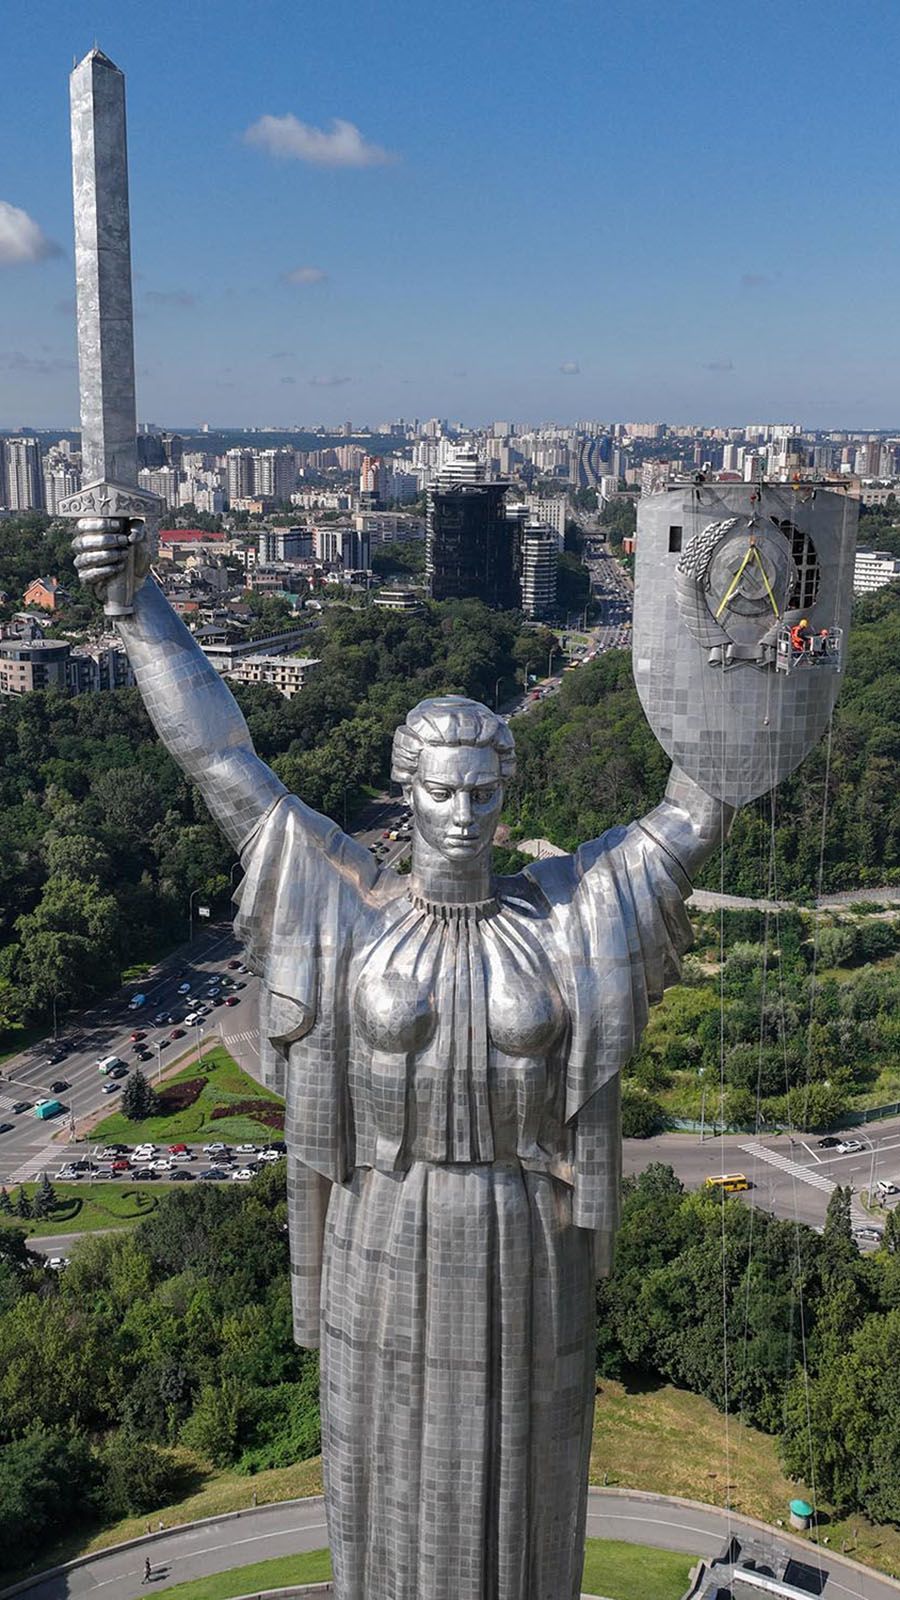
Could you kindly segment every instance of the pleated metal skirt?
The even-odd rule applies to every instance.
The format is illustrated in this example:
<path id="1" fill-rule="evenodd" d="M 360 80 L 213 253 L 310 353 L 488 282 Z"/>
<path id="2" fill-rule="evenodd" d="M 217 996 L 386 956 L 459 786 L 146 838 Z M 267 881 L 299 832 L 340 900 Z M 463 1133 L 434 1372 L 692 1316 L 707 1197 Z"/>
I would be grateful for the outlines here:
<path id="1" fill-rule="evenodd" d="M 322 1306 L 322 1427 L 328 1524 L 337 1600 L 578 1600 L 580 1585 L 594 1391 L 594 1283 L 591 1233 L 571 1226 L 571 1190 L 553 1177 L 510 1164 L 441 1166 L 416 1163 L 404 1174 L 358 1169 L 350 1186 L 333 1189 L 327 1218 Z"/>

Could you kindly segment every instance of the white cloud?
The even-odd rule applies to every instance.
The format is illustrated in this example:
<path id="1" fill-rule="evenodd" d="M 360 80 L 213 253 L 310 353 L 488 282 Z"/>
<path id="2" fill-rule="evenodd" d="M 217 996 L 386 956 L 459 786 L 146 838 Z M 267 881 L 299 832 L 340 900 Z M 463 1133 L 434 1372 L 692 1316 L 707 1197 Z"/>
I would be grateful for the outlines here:
<path id="1" fill-rule="evenodd" d="M 565 375 L 578 375 L 580 372 L 580 367 L 578 361 L 565 361 L 560 366 L 560 372 Z"/>
<path id="2" fill-rule="evenodd" d="M 327 280 L 327 275 L 322 269 L 312 266 L 302 266 L 284 274 L 284 281 L 290 284 L 302 286 L 316 284 Z"/>
<path id="3" fill-rule="evenodd" d="M 367 167 L 386 164 L 394 160 L 394 155 L 382 147 L 365 139 L 354 124 L 342 118 L 333 118 L 329 129 L 321 129 L 302 122 L 291 113 L 280 117 L 264 114 L 244 132 L 244 140 L 278 158 L 304 161 L 315 165 L 338 167 Z"/>
<path id="4" fill-rule="evenodd" d="M 38 224 L 23 210 L 5 201 L 0 200 L 0 265 L 33 263 L 62 254 L 60 246 L 46 236 Z"/>

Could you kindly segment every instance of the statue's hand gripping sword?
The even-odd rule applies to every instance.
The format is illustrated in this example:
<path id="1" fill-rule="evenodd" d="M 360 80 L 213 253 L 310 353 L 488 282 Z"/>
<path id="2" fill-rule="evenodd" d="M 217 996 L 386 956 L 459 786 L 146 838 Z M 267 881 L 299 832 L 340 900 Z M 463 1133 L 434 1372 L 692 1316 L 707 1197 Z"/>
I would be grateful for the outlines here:
<path id="1" fill-rule="evenodd" d="M 155 522 L 162 504 L 157 497 L 138 488 L 131 270 L 124 75 L 100 50 L 95 48 L 71 71 L 70 92 L 83 489 L 59 502 L 58 513 L 78 519 L 79 532 L 102 528 L 127 534 L 133 521 Z M 134 559 L 131 551 L 124 572 L 109 585 L 104 610 L 112 618 L 133 613 Z"/>

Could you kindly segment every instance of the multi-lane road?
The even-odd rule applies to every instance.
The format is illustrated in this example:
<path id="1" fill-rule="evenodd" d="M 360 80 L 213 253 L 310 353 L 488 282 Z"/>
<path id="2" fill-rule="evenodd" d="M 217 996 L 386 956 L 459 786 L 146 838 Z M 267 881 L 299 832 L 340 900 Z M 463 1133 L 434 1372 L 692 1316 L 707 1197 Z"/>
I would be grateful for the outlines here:
<path id="1" fill-rule="evenodd" d="M 80 1559 L 68 1567 L 38 1575 L 4 1594 L 17 1594 L 20 1600 L 86 1600 L 106 1587 L 112 1600 L 136 1600 L 146 1589 L 145 1559 L 151 1563 L 150 1588 L 160 1589 L 280 1557 L 323 1548 L 328 1542 L 323 1501 L 318 1497 L 269 1505 L 174 1528 Z M 892 1580 L 807 1541 L 713 1506 L 626 1490 L 591 1488 L 588 1494 L 587 1537 L 643 1544 L 711 1559 L 719 1555 L 733 1535 L 742 1540 L 767 1534 L 797 1559 L 827 1580 L 826 1593 L 836 1600 L 896 1600 L 900 1589 Z M 800 1593 L 779 1585 L 778 1594 Z"/>

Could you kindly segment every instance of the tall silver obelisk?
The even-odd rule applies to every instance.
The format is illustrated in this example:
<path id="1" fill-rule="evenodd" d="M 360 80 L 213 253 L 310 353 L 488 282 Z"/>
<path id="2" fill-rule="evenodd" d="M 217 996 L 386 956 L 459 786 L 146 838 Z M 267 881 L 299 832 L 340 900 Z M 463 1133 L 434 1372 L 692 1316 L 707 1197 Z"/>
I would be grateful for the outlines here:
<path id="1" fill-rule="evenodd" d="M 77 313 L 83 476 L 83 490 L 59 503 L 60 513 L 84 519 L 149 520 L 159 511 L 159 499 L 138 489 L 137 469 L 133 326 L 124 74 L 96 47 L 71 71 L 70 90 Z M 133 608 L 133 571 L 132 564 L 110 593 L 104 608 L 109 616 L 129 615 Z"/>

